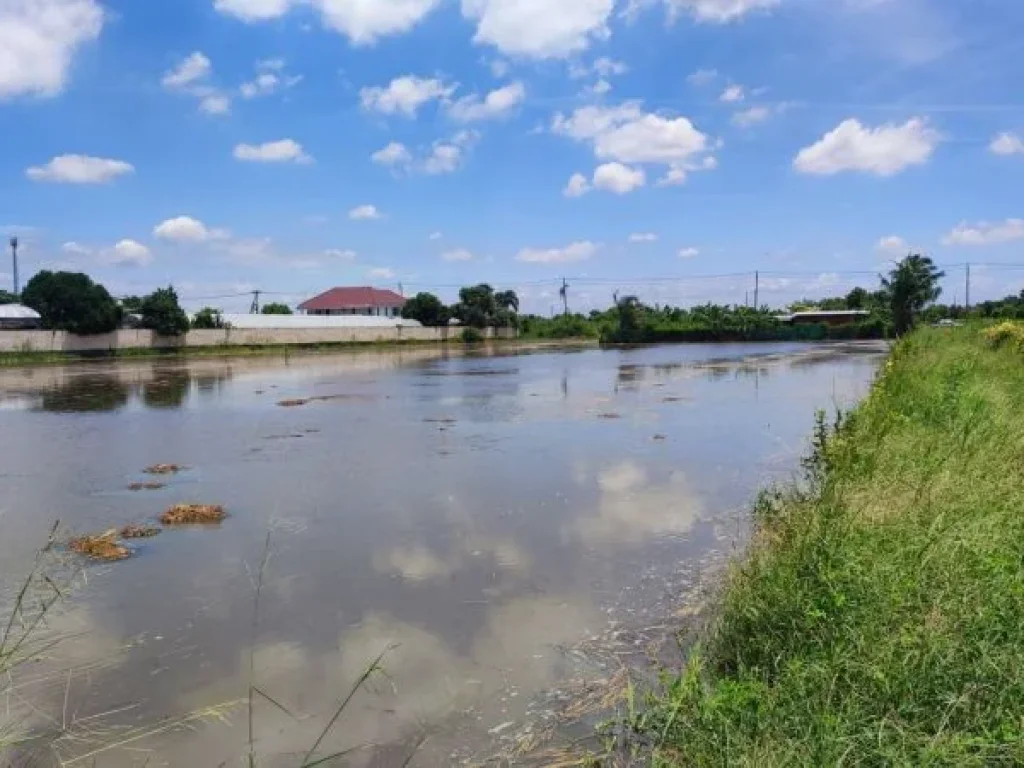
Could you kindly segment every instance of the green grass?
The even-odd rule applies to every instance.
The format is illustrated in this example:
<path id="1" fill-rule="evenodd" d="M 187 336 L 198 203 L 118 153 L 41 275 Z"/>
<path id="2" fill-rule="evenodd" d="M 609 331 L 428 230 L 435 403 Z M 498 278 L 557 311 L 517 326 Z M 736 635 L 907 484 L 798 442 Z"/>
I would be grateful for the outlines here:
<path id="1" fill-rule="evenodd" d="M 898 344 L 869 397 L 821 447 L 809 463 L 811 487 L 765 494 L 756 507 L 756 536 L 745 561 L 736 566 L 725 587 L 716 619 L 681 674 L 670 676 L 631 723 L 635 742 L 658 765 L 1004 765 L 1024 763 L 1024 353 L 1012 345 L 994 348 L 976 327 L 948 331 L 924 329 Z"/>

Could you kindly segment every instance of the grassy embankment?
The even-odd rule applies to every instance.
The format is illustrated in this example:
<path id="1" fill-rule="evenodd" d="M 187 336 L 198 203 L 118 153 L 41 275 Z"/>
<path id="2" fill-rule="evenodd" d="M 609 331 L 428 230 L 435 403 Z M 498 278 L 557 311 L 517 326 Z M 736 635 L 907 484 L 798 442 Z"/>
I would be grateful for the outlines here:
<path id="1" fill-rule="evenodd" d="M 811 489 L 764 494 L 756 509 L 757 532 L 747 559 L 730 575 L 715 619 L 681 676 L 669 679 L 632 723 L 638 744 L 653 751 L 655 765 L 987 765 L 1024 763 L 1024 328 L 999 332 L 972 327 L 950 331 L 923 329 L 897 345 L 870 396 L 808 460 Z"/>

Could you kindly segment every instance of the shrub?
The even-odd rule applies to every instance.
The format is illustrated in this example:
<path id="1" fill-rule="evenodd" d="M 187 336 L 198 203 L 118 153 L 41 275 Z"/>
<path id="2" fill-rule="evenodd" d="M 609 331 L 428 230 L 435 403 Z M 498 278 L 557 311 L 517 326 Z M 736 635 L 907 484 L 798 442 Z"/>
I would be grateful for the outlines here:
<path id="1" fill-rule="evenodd" d="M 467 327 L 462 332 L 460 337 L 462 342 L 466 344 L 472 344 L 484 342 L 484 334 L 479 330 L 472 327 Z"/>
<path id="2" fill-rule="evenodd" d="M 983 334 L 984 339 L 991 347 L 996 348 L 1007 346 L 1012 346 L 1017 349 L 1024 351 L 1024 325 L 1015 322 L 1005 321 L 985 330 Z"/>

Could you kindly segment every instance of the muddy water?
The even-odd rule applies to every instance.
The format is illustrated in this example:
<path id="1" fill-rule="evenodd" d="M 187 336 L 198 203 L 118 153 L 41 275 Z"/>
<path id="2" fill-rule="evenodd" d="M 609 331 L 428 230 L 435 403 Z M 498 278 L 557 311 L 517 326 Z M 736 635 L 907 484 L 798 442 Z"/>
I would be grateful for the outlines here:
<path id="1" fill-rule="evenodd" d="M 744 538 L 745 508 L 760 485 L 794 475 L 817 409 L 850 404 L 863 395 L 882 357 L 877 347 L 776 345 L 694 345 L 611 351 L 585 350 L 497 356 L 451 356 L 422 351 L 251 360 L 144 363 L 0 371 L 0 575 L 9 590 L 55 518 L 73 532 L 94 531 L 155 519 L 172 502 L 223 503 L 231 516 L 218 528 L 171 530 L 136 545 L 131 561 L 92 568 L 51 628 L 71 637 L 46 664 L 77 670 L 31 692 L 33 708 L 78 733 L 38 752 L 43 765 L 55 749 L 65 759 L 103 750 L 82 765 L 240 765 L 249 748 L 245 707 L 144 738 L 134 738 L 172 718 L 247 697 L 252 662 L 255 683 L 290 713 L 258 697 L 254 716 L 255 748 L 261 766 L 297 765 L 368 662 L 387 647 L 386 672 L 356 697 L 324 741 L 320 755 L 373 743 L 334 764 L 398 765 L 426 734 L 412 765 L 460 764 L 506 749 L 525 721 L 544 714 L 544 696 L 609 670 L 589 667 L 580 647 L 613 629 L 665 624 L 664 609 Z M 186 465 L 162 490 L 127 491 L 146 466 L 164 461 Z M 253 582 L 268 531 L 272 548 L 254 631 Z M 282 408 L 280 400 L 311 398 L 306 404 Z"/>

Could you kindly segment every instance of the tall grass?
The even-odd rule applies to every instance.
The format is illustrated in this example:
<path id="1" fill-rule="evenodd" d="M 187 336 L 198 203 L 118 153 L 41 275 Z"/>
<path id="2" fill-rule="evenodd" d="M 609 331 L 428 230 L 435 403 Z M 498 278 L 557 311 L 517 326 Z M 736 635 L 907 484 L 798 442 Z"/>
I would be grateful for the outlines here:
<path id="1" fill-rule="evenodd" d="M 746 560 L 731 573 L 715 624 L 680 675 L 671 677 L 632 723 L 637 740 L 659 765 L 991 765 L 1024 763 L 1024 357 L 1015 345 L 991 346 L 974 327 L 950 331 L 922 330 L 898 344 L 868 399 L 819 446 L 808 489 L 764 495 L 756 510 L 757 535 Z"/>

